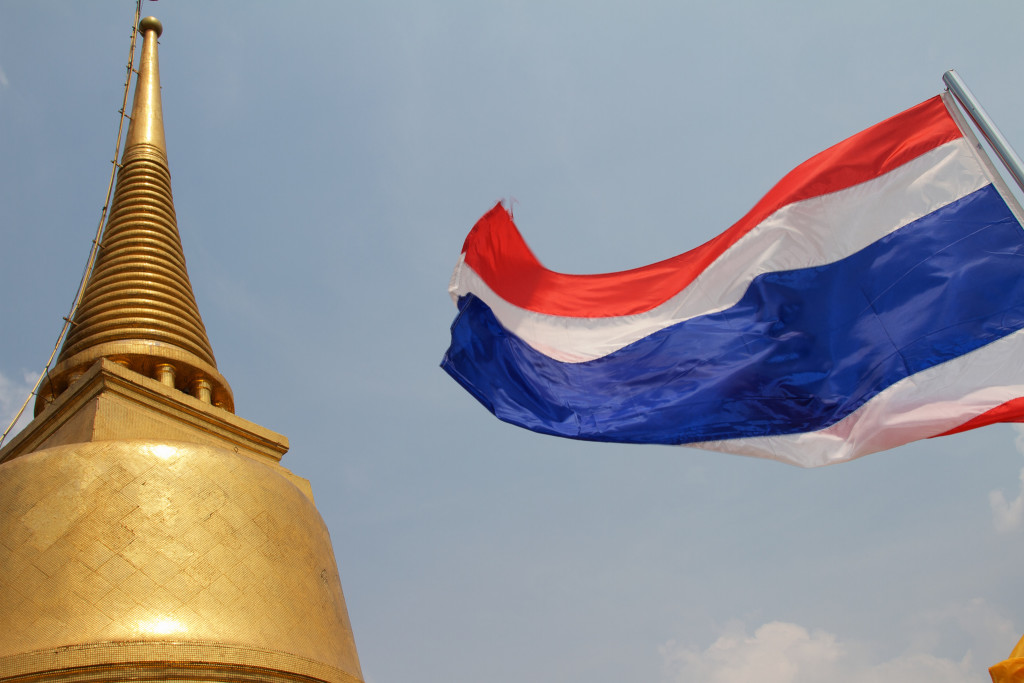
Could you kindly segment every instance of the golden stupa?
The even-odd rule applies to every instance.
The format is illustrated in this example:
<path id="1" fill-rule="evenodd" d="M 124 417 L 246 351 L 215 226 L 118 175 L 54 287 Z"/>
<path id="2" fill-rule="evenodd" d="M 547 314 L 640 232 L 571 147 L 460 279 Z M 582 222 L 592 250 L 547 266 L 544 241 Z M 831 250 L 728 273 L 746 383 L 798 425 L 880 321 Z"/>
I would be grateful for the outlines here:
<path id="1" fill-rule="evenodd" d="M 143 46 L 129 129 L 112 204 L 98 257 L 57 363 L 39 392 L 34 419 L 0 454 L 0 681 L 315 681 L 355 683 L 362 677 L 329 534 L 314 504 L 309 483 L 278 464 L 289 445 L 285 437 L 235 416 L 231 389 L 217 367 L 186 271 L 171 193 L 162 118 L 157 52 L 161 24 L 150 16 L 139 23 Z"/>

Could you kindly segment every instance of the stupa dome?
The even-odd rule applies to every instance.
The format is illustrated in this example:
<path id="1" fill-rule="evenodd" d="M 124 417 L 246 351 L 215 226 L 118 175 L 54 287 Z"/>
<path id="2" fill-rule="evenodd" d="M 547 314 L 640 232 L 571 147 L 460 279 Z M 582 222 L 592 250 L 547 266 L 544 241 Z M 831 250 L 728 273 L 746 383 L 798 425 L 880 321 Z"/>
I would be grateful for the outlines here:
<path id="1" fill-rule="evenodd" d="M 110 664 L 129 651 L 133 662 L 171 658 L 179 665 L 224 660 L 331 681 L 357 681 L 361 675 L 331 543 L 321 516 L 305 493 L 274 471 L 276 467 L 226 449 L 186 442 L 113 440 L 71 444 L 37 451 L 4 463 L 0 486 L 0 564 L 8 575 L 0 584 L 0 676 L 13 675 L 23 662 L 27 671 L 38 671 L 37 659 L 72 650 L 83 663 Z"/>

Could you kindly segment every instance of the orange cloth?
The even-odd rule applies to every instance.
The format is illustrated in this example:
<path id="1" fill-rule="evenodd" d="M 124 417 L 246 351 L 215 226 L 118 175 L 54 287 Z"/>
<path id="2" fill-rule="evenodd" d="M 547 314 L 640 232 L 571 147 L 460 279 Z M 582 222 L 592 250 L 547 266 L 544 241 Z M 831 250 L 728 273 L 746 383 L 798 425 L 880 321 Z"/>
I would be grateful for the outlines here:
<path id="1" fill-rule="evenodd" d="M 1024 683 L 1024 638 L 1023 636 L 1007 659 L 992 666 L 989 670 L 993 683 Z"/>

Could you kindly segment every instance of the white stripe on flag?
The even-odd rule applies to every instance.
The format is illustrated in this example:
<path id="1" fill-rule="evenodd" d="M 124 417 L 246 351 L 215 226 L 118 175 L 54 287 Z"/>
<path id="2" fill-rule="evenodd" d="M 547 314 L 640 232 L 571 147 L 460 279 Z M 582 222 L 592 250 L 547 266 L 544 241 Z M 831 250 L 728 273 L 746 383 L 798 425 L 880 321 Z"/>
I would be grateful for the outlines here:
<path id="1" fill-rule="evenodd" d="M 777 460 L 804 467 L 814 467 L 842 462 L 949 431 L 984 413 L 1024 394 L 1024 360 L 1008 365 L 1008 358 L 1024 359 L 1024 334 L 1021 330 L 964 355 L 917 373 L 888 387 L 840 422 L 820 431 L 780 436 L 742 438 L 686 444 L 692 447 Z"/>
<path id="2" fill-rule="evenodd" d="M 857 252 L 886 235 L 990 183 L 991 179 L 973 154 L 966 139 L 957 139 L 934 149 L 880 177 L 828 195 L 815 197 L 782 207 L 749 232 L 700 274 L 688 287 L 658 307 L 642 314 L 608 318 L 570 318 L 537 313 L 512 305 L 500 297 L 460 258 L 448 290 L 454 298 L 472 292 L 489 306 L 503 326 L 538 351 L 562 362 L 582 362 L 602 357 L 655 332 L 688 319 L 725 309 L 737 303 L 755 276 L 769 272 L 817 266 L 833 262 Z"/>

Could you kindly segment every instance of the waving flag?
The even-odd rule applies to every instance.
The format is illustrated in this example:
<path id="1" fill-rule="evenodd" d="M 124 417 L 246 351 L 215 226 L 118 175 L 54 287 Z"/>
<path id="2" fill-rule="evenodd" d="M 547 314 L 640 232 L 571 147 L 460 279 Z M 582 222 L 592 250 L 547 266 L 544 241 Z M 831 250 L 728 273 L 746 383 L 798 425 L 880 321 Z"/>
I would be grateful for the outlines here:
<path id="1" fill-rule="evenodd" d="M 814 466 L 839 462 L 915 440 L 1003 421 L 1024 421 L 1024 230 L 1000 191 L 1002 184 L 938 96 L 849 138 L 798 166 L 778 183 L 746 216 L 719 236 L 689 252 L 646 267 L 610 274 L 570 275 L 549 271 L 534 257 L 501 204 L 484 215 L 468 235 L 449 287 L 459 309 L 442 367 L 500 419 L 543 433 L 596 441 L 681 444 Z"/>

